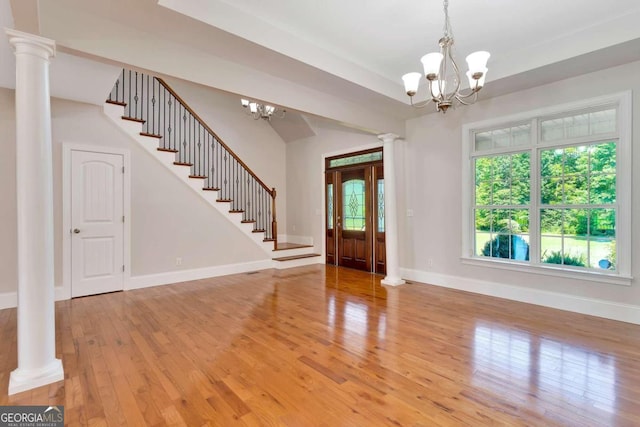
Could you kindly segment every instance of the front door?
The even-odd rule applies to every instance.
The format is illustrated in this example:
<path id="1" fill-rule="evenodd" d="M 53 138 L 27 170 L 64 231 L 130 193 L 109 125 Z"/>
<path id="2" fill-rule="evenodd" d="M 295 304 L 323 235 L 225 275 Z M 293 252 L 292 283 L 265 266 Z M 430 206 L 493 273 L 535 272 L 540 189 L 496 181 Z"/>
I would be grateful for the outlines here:
<path id="1" fill-rule="evenodd" d="M 73 297 L 123 290 L 124 278 L 124 224 L 123 155 L 73 150 L 71 156 L 71 230 L 66 231 L 71 233 L 71 291 Z"/>
<path id="2" fill-rule="evenodd" d="M 326 263 L 382 274 L 385 272 L 384 207 L 384 181 L 382 173 L 382 152 L 378 150 L 369 150 L 335 158 L 327 159 L 325 176 L 326 206 Z"/>
<path id="3" fill-rule="evenodd" d="M 337 172 L 337 207 L 336 230 L 338 234 L 338 265 L 371 272 L 371 211 L 370 207 L 371 201 L 371 191 L 370 187 L 371 177 L 370 168 L 363 168 L 347 171 Z"/>

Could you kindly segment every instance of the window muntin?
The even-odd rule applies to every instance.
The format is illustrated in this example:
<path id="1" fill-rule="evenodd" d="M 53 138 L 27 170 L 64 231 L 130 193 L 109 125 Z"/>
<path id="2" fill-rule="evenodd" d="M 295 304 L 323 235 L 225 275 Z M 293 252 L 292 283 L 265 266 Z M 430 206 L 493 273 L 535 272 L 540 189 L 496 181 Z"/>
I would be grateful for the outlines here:
<path id="1" fill-rule="evenodd" d="M 522 124 L 471 132 L 471 171 L 475 173 L 474 186 L 471 190 L 472 205 L 470 210 L 473 235 L 468 237 L 474 243 L 471 249 L 471 256 L 485 258 L 504 258 L 508 261 L 528 261 L 531 255 L 531 264 L 539 266 L 544 265 L 595 272 L 620 273 L 617 256 L 620 232 L 616 227 L 620 224 L 617 156 L 620 151 L 620 106 L 611 104 L 605 107 L 550 117 L 531 117 L 528 127 Z M 530 153 L 529 177 L 526 173 L 506 179 L 499 169 L 499 163 L 519 153 Z M 527 192 L 514 190 L 513 182 L 523 182 L 536 186 L 527 193 L 534 198 L 528 206 L 526 200 L 517 196 Z M 522 242 L 528 243 L 533 251 L 523 258 Z M 521 222 L 531 226 L 523 231 L 517 229 Z M 514 144 L 514 135 L 518 135 L 519 141 L 526 141 L 522 145 Z M 513 209 L 522 207 L 527 216 Z M 489 170 L 489 164 L 493 169 L 498 161 L 498 171 Z M 528 135 L 518 134 L 525 129 Z M 514 236 L 519 238 L 515 243 Z"/>

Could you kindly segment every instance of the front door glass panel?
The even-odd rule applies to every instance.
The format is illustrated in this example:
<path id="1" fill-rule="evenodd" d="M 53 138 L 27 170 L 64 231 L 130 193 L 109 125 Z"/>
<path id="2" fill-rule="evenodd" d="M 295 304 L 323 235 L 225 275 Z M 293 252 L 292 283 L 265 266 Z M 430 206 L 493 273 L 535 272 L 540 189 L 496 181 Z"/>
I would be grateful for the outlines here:
<path id="1" fill-rule="evenodd" d="M 347 231 L 364 231 L 366 222 L 365 211 L 365 181 L 362 179 L 350 179 L 350 180 L 343 182 L 343 202 L 342 206 L 343 210 L 342 214 L 343 220 L 343 229 Z"/>

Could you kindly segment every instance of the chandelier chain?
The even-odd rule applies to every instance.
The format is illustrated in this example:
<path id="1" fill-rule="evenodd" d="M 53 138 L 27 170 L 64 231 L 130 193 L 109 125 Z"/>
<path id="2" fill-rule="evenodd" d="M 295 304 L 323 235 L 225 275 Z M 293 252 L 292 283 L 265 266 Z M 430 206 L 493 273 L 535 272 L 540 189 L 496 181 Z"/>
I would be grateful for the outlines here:
<path id="1" fill-rule="evenodd" d="M 444 29 L 443 27 L 444 36 L 449 38 L 453 38 L 453 34 L 450 22 L 448 11 L 449 0 L 444 0 L 444 4 L 443 8 L 445 17 Z"/>

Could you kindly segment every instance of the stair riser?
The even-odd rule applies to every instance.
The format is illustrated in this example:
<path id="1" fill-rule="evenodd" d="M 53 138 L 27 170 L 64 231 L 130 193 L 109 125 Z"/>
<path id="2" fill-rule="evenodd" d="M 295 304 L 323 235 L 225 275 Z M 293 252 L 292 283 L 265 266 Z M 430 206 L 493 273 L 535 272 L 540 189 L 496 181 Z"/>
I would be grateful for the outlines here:
<path id="1" fill-rule="evenodd" d="M 273 251 L 272 258 L 276 258 L 283 257 L 294 256 L 315 253 L 314 247 L 304 247 L 302 248 L 297 248 Z"/>
<path id="2" fill-rule="evenodd" d="M 308 265 L 323 263 L 324 261 L 323 257 L 319 256 L 316 257 L 304 258 L 286 261 L 272 261 L 274 268 L 279 270 Z"/>

